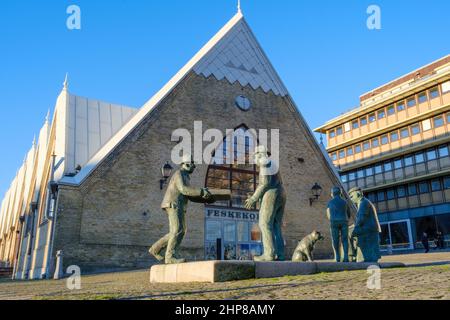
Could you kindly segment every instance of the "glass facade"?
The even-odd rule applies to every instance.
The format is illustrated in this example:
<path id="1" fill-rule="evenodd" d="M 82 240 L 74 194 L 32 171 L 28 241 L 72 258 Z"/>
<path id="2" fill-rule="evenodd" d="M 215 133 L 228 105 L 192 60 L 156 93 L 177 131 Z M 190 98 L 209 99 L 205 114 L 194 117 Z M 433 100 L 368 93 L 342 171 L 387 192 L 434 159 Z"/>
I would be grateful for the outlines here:
<path id="1" fill-rule="evenodd" d="M 255 138 L 243 127 L 236 130 L 231 136 L 227 137 L 217 149 L 212 162 L 208 169 L 206 181 L 206 187 L 213 189 L 231 190 L 232 200 L 219 202 L 205 208 L 205 259 L 210 260 L 251 260 L 256 255 L 260 255 L 262 250 L 261 235 L 258 225 L 258 212 L 245 210 L 244 205 L 247 198 L 255 192 L 259 176 L 255 165 L 251 164 L 250 158 L 255 147 Z M 222 161 L 231 156 L 234 164 L 221 164 L 230 162 Z M 217 251 L 221 252 L 222 257 L 217 257 Z M 217 246 L 218 242 L 222 247 L 218 250 Z"/>

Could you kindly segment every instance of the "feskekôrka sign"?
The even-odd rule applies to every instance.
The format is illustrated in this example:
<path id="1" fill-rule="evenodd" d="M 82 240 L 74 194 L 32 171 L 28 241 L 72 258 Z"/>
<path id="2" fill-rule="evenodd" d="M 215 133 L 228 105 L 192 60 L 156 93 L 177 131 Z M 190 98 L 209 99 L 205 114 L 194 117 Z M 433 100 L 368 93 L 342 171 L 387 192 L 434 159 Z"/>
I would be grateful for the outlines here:
<path id="1" fill-rule="evenodd" d="M 259 219 L 259 214 L 258 212 L 248 211 L 242 211 L 233 209 L 221 208 L 216 208 L 206 207 L 205 210 L 205 214 L 206 218 L 217 218 L 235 220 L 254 221 L 258 221 Z"/>

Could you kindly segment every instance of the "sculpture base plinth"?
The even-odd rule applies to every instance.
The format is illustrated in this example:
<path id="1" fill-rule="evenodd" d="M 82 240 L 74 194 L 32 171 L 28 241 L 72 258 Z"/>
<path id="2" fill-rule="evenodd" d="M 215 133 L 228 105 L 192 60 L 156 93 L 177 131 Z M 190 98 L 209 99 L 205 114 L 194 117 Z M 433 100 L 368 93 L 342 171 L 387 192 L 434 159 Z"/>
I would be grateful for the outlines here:
<path id="1" fill-rule="evenodd" d="M 211 283 L 253 279 L 264 278 L 274 278 L 288 276 L 310 275 L 325 272 L 339 272 L 344 271 L 367 270 L 368 267 L 375 265 L 381 268 L 400 268 L 406 266 L 401 263 L 344 263 L 322 262 L 263 262 L 241 261 L 207 261 L 203 262 L 194 262 L 181 264 L 165 265 L 156 265 L 151 268 L 150 275 L 150 283 L 191 283 L 196 282 Z"/>

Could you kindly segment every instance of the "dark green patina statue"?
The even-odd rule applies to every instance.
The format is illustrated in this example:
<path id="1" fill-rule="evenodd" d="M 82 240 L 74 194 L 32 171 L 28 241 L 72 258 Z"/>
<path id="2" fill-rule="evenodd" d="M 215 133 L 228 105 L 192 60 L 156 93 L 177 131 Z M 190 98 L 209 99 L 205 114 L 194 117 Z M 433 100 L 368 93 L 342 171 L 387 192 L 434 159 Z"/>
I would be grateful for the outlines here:
<path id="1" fill-rule="evenodd" d="M 327 210 L 327 216 L 330 221 L 331 227 L 332 242 L 334 253 L 336 263 L 337 262 L 349 262 L 349 234 L 348 229 L 349 220 L 351 217 L 351 210 L 349 205 L 346 200 L 342 199 L 342 190 L 338 187 L 334 187 L 332 190 L 332 200 L 328 203 Z M 341 261 L 341 254 L 340 245 L 342 242 L 343 256 L 343 260 Z"/>
<path id="2" fill-rule="evenodd" d="M 352 234 L 352 238 L 356 238 L 357 250 L 357 262 L 378 262 L 381 257 L 380 252 L 380 237 L 381 229 L 375 207 L 364 195 L 360 188 L 354 188 L 349 191 L 350 199 L 354 202 L 357 208 L 357 213 L 355 225 Z"/>
<path id="3" fill-rule="evenodd" d="M 255 154 L 255 161 L 260 171 L 259 184 L 255 192 L 245 203 L 245 207 L 250 210 L 259 202 L 260 206 L 260 212 L 259 225 L 262 233 L 263 255 L 254 257 L 254 261 L 285 261 L 285 246 L 282 234 L 282 223 L 286 201 L 286 196 L 281 177 L 276 163 L 269 160 L 269 155 L 265 146 L 257 146 Z"/>
<path id="4" fill-rule="evenodd" d="M 185 218 L 187 205 L 189 200 L 195 199 L 200 203 L 199 199 L 203 199 L 205 203 L 209 201 L 213 198 L 208 189 L 204 188 L 194 188 L 190 186 L 190 176 L 194 171 L 196 167 L 191 156 L 184 156 L 180 169 L 174 173 L 168 185 L 166 194 L 162 203 L 162 208 L 168 215 L 170 227 L 170 232 L 151 247 L 149 253 L 154 256 L 157 260 L 161 261 L 165 260 L 166 264 L 184 263 L 186 260 L 178 257 L 178 252 L 180 245 L 186 233 L 186 223 Z M 165 257 L 161 256 L 161 251 L 166 247 Z"/>

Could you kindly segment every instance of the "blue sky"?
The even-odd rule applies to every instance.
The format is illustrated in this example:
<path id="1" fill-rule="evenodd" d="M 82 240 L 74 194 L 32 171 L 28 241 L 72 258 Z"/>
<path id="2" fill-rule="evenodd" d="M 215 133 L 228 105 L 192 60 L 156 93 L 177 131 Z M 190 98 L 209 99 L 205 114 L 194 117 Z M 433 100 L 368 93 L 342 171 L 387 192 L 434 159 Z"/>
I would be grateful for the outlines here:
<path id="1" fill-rule="evenodd" d="M 237 0 L 57 0 L 1 0 L 0 6 L 0 103 L 2 122 L 0 129 L 0 149 L 2 153 L 0 172 L 0 197 L 7 189 L 40 127 L 49 108 L 53 109 L 66 72 L 70 74 L 70 91 L 75 94 L 122 104 L 139 107 L 147 100 L 181 67 L 235 14 Z M 358 96 L 390 80 L 450 53 L 449 31 L 450 27 L 450 2 L 446 0 L 415 1 L 411 0 L 309 0 L 242 0 L 242 7 L 247 20 L 311 127 L 315 128 L 331 118 L 358 105 Z M 382 11 L 382 30 L 371 31 L 366 28 L 366 8 L 372 4 L 379 5 Z M 66 27 L 66 8 L 71 4 L 79 5 L 82 13 L 82 30 L 69 31 Z"/>

